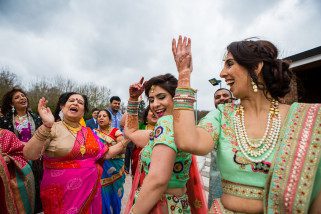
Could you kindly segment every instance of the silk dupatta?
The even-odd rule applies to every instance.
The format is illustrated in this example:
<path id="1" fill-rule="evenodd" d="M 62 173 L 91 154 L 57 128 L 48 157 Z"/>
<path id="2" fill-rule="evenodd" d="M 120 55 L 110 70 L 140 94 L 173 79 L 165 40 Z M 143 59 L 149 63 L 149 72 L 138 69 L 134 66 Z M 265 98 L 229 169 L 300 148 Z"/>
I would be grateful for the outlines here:
<path id="1" fill-rule="evenodd" d="M 266 186 L 265 205 L 264 213 L 307 213 L 311 203 L 311 196 L 315 180 L 321 178 L 316 178 L 316 174 L 321 156 L 321 113 L 320 104 L 302 104 L 294 103 L 289 112 L 283 128 L 283 132 L 279 138 L 279 146 L 271 169 L 269 175 Z"/>
<path id="2" fill-rule="evenodd" d="M 32 171 L 30 166 L 27 161 L 23 156 L 23 149 L 24 145 L 18 139 L 15 134 L 8 130 L 0 130 L 0 175 L 1 179 L 0 184 L 0 197 L 1 203 L 0 207 L 1 213 L 33 213 L 34 209 L 35 198 L 34 179 Z M 10 159 L 9 163 L 5 162 L 5 157 Z"/>
<path id="3" fill-rule="evenodd" d="M 100 165 L 97 161 L 108 151 L 108 147 L 103 145 L 90 129 L 90 128 L 83 127 L 77 134 L 73 149 L 71 151 L 66 157 L 56 158 L 44 157 L 44 174 L 41 186 L 41 197 L 45 214 L 46 213 L 102 213 L 102 208 L 101 189 L 100 180 L 102 169 Z M 85 154 L 81 154 L 80 149 L 83 144 L 86 149 Z"/>

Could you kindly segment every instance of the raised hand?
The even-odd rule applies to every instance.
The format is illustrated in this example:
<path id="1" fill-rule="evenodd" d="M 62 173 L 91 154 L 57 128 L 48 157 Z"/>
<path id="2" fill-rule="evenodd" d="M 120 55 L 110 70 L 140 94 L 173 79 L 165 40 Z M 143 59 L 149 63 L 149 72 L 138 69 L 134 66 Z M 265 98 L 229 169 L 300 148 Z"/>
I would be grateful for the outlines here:
<path id="1" fill-rule="evenodd" d="M 177 44 L 175 39 L 173 39 L 172 44 L 172 50 L 174 58 L 179 74 L 183 72 L 191 73 L 193 69 L 192 62 L 191 43 L 191 39 L 186 37 L 185 36 L 183 40 L 181 35 L 179 38 Z"/>
<path id="2" fill-rule="evenodd" d="M 142 77 L 139 82 L 135 83 L 130 85 L 129 90 L 129 94 L 131 99 L 134 100 L 138 100 L 138 99 L 144 91 L 144 77 Z"/>
<path id="3" fill-rule="evenodd" d="M 55 121 L 54 117 L 49 107 L 46 106 L 48 101 L 43 97 L 39 100 L 38 105 L 38 112 L 40 117 L 41 117 L 43 124 L 47 127 L 52 127 L 52 126 Z"/>

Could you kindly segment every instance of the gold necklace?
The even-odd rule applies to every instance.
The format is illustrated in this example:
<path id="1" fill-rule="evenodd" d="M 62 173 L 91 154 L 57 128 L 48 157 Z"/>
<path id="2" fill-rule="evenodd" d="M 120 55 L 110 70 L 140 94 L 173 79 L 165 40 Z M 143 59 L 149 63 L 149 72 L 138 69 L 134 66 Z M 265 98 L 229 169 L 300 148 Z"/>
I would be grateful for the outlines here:
<path id="1" fill-rule="evenodd" d="M 24 121 L 24 120 L 28 118 L 28 114 L 26 114 L 22 116 L 16 115 L 16 116 L 19 122 L 20 123 Z"/>
<path id="2" fill-rule="evenodd" d="M 71 134 L 80 145 L 80 149 L 79 150 L 82 156 L 86 153 L 85 140 L 85 138 L 82 128 L 81 124 L 80 127 L 76 127 L 76 128 L 69 125 L 64 121 L 62 121 L 64 125 Z M 83 142 L 81 142 L 78 140 L 76 135 L 80 129 L 83 137 Z"/>

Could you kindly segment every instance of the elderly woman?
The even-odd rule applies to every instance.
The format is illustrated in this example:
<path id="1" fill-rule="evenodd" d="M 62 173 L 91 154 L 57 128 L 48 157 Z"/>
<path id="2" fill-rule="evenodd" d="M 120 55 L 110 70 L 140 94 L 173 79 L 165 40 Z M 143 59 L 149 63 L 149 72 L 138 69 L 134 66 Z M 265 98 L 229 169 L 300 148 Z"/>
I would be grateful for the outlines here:
<path id="1" fill-rule="evenodd" d="M 239 105 L 225 104 L 219 105 L 217 110 L 212 111 L 200 122 L 199 126 L 195 126 L 194 113 L 185 107 L 174 110 L 174 136 L 176 140 L 177 147 L 185 151 L 201 155 L 207 154 L 214 148 L 217 152 L 217 161 L 222 177 L 223 196 L 218 200 L 214 200 L 210 213 L 308 213 L 319 213 L 321 209 L 321 178 L 321 166 L 320 162 L 321 152 L 321 111 L 320 104 L 305 104 L 295 103 L 288 105 L 279 102 L 290 90 L 290 85 L 292 74 L 289 68 L 289 63 L 278 58 L 278 49 L 270 42 L 262 40 L 254 41 L 246 40 L 232 43 L 227 47 L 227 53 L 224 59 L 224 66 L 220 74 L 225 80 L 234 96 L 242 101 Z M 191 40 L 180 36 L 177 43 L 173 40 L 172 48 L 179 75 L 178 86 L 174 105 L 185 106 L 187 101 L 186 97 L 193 97 L 190 81 L 192 67 Z"/>
<path id="2" fill-rule="evenodd" d="M 110 159 L 122 151 L 126 145 L 121 143 L 109 147 L 100 142 L 96 135 L 94 135 L 90 128 L 83 127 L 79 123 L 84 114 L 88 109 L 88 102 L 86 96 L 73 92 L 71 92 L 62 97 L 60 108 L 64 115 L 62 121 L 56 122 L 53 115 L 50 110 L 46 105 L 47 100 L 44 98 L 40 99 L 38 106 L 38 112 L 44 124 L 36 131 L 34 135 L 24 148 L 23 152 L 26 157 L 33 160 L 42 156 L 44 165 L 44 173 L 41 185 L 41 196 L 43 207 L 45 213 L 102 213 L 101 185 L 100 181 L 102 170 L 98 160 Z"/>
<path id="3" fill-rule="evenodd" d="M 28 98 L 25 92 L 20 88 L 13 88 L 4 95 L 2 101 L 2 110 L 3 116 L 0 116 L 0 128 L 7 129 L 15 133 L 21 142 L 25 143 L 29 141 L 33 135 L 36 129 L 41 125 L 41 121 L 40 117 L 36 114 L 28 110 L 29 106 Z M 35 212 L 37 213 L 42 211 L 42 207 L 40 197 L 40 184 L 42 177 L 43 170 L 42 169 L 42 160 L 36 160 L 32 162 L 32 170 L 34 175 L 35 181 Z"/>

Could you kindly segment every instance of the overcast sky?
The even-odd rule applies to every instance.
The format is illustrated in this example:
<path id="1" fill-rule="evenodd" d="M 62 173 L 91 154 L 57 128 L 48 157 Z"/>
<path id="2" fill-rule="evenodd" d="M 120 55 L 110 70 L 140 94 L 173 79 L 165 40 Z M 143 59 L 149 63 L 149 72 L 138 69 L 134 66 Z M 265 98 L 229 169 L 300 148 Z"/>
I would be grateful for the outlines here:
<path id="1" fill-rule="evenodd" d="M 314 48 L 321 45 L 321 1 L 317 0 L 271 0 L 267 1 L 241 0 L 140 0 L 136 1 L 130 0 L 54 0 L 50 1 L 40 0 L 28 1 L 0 0 L 0 67 L 7 69 L 16 74 L 26 86 L 35 78 L 60 76 L 74 80 L 79 83 L 91 81 L 110 88 L 112 95 L 119 95 L 125 102 L 128 98 L 128 85 L 143 76 L 148 79 L 156 75 L 167 73 L 177 74 L 171 51 L 171 40 L 180 34 L 189 36 L 192 40 L 193 61 L 194 69 L 192 79 L 192 86 L 198 89 L 198 109 L 208 110 L 213 109 L 213 92 L 218 88 L 213 86 L 207 81 L 214 77 L 219 78 L 219 73 L 222 67 L 222 60 L 226 47 L 230 42 L 255 36 L 272 41 L 280 50 L 281 58 Z"/>

